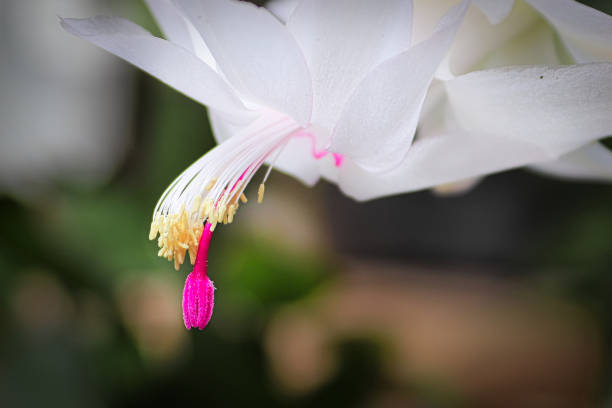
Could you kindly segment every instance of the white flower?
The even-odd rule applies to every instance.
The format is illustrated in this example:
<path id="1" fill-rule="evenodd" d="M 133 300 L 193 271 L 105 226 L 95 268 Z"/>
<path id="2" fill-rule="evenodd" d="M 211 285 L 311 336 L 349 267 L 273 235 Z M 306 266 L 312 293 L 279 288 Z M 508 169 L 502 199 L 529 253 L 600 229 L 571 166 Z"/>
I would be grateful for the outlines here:
<path id="1" fill-rule="evenodd" d="M 303 0 L 296 6 L 275 2 L 271 11 L 233 0 L 147 0 L 169 41 L 159 39 L 124 19 L 100 17 L 85 20 L 63 19 L 64 28 L 127 60 L 207 107 L 219 145 L 202 157 L 172 183 L 155 209 L 152 236 L 160 232 L 161 255 L 182 263 L 186 249 L 193 257 L 205 218 L 213 224 L 232 221 L 244 188 L 265 161 L 311 185 L 321 176 L 337 184 L 347 195 L 361 200 L 427 188 L 515 167 L 557 159 L 612 133 L 612 64 L 604 63 L 564 66 L 540 65 L 469 72 L 512 56 L 512 40 L 522 33 L 531 34 L 531 23 L 540 18 L 537 9 L 559 30 L 563 43 L 578 62 L 590 55 L 599 61 L 610 52 L 610 17 L 568 0 L 516 2 L 503 0 L 457 1 L 416 0 L 414 8 L 410 0 Z M 547 56 L 537 50 L 535 63 L 557 64 L 561 61 L 540 61 Z M 495 50 L 511 47 L 496 57 Z M 448 52 L 459 27 L 458 39 Z"/>
<path id="2" fill-rule="evenodd" d="M 441 96 L 421 120 L 423 137 L 451 136 L 460 140 L 463 132 L 470 132 L 476 147 L 478 133 L 494 142 L 502 138 L 504 143 L 475 148 L 471 154 L 463 157 L 474 166 L 462 166 L 470 183 L 451 183 L 435 189 L 453 192 L 474 186 L 472 177 L 529 163 L 531 169 L 551 175 L 580 179 L 599 180 L 612 180 L 612 153 L 596 140 L 612 133 L 609 122 L 612 118 L 610 64 L 594 64 L 598 62 L 612 62 L 612 17 L 572 0 L 492 0 L 487 2 L 489 19 L 474 7 L 468 11 L 439 77 L 444 81 L 434 81 L 432 89 L 438 87 Z M 417 1 L 415 7 L 416 34 L 427 31 L 436 17 L 453 1 Z M 439 126 L 442 119 L 448 125 Z"/>
<path id="3" fill-rule="evenodd" d="M 151 238 L 160 233 L 160 255 L 174 260 L 177 267 L 183 262 L 187 250 L 194 260 L 205 218 L 211 225 L 211 232 L 218 222 L 232 222 L 244 189 L 261 165 L 268 161 L 311 185 L 322 175 L 341 183 L 355 171 L 380 172 L 398 165 L 404 158 L 411 145 L 424 99 L 435 72 L 446 53 L 470 3 L 465 0 L 446 13 L 424 42 L 414 45 L 411 39 L 413 14 L 411 1 L 389 0 L 381 3 L 368 0 L 303 1 L 285 24 L 265 9 L 248 3 L 229 0 L 148 0 L 149 4 L 169 41 L 154 37 L 138 26 L 123 19 L 102 17 L 80 20 L 62 19 L 63 28 L 127 60 L 208 107 L 220 144 L 196 162 L 174 181 L 162 196 L 155 210 Z"/>

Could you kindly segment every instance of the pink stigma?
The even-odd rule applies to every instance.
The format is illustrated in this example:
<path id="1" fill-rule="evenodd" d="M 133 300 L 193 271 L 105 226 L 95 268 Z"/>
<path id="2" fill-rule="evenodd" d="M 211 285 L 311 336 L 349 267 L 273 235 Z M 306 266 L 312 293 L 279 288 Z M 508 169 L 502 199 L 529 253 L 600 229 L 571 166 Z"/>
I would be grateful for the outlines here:
<path id="1" fill-rule="evenodd" d="M 310 132 L 303 131 L 299 131 L 294 135 L 297 136 L 306 137 L 310 139 L 312 144 L 312 154 L 314 158 L 318 160 L 324 158 L 330 153 L 327 149 L 317 150 L 316 145 L 316 140 L 314 135 Z M 344 159 L 344 155 L 339 153 L 331 153 L 333 157 L 335 166 L 338 167 L 342 166 Z"/>
<path id="2" fill-rule="evenodd" d="M 207 277 L 207 261 L 210 242 L 212 237 L 211 224 L 207 221 L 200 241 L 193 271 L 187 276 L 184 289 L 182 302 L 184 322 L 185 326 L 188 330 L 192 328 L 204 329 L 210 320 L 213 312 L 214 300 L 214 289 L 213 282 Z"/>

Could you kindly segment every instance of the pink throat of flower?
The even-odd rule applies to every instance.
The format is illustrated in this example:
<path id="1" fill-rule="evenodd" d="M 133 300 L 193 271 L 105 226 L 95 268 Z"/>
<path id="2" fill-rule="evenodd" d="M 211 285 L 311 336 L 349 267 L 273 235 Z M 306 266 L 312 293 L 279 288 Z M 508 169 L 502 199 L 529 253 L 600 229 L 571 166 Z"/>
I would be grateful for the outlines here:
<path id="1" fill-rule="evenodd" d="M 187 276 L 184 289 L 182 306 L 183 310 L 184 324 L 187 329 L 196 328 L 202 330 L 209 322 L 213 313 L 214 301 L 214 287 L 213 282 L 207 277 L 207 262 L 210 243 L 212 237 L 211 224 L 207 221 L 200 240 L 193 271 Z"/>
<path id="2" fill-rule="evenodd" d="M 323 158 L 327 156 L 328 154 L 332 154 L 334 161 L 335 167 L 341 167 L 344 161 L 344 155 L 339 153 L 332 153 L 325 149 L 317 149 L 316 142 L 316 138 L 314 134 L 310 132 L 302 130 L 298 130 L 294 135 L 296 137 L 305 137 L 310 139 L 312 146 L 312 150 L 311 152 L 313 157 L 318 160 Z"/>

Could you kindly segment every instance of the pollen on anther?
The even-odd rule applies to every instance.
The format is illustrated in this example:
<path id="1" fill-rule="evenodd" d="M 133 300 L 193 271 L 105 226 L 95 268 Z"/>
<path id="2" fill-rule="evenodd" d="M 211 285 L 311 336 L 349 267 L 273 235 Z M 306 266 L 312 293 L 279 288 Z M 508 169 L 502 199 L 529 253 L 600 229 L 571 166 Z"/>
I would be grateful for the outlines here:
<path id="1" fill-rule="evenodd" d="M 192 207 L 192 213 L 194 213 L 198 211 L 200 207 L 201 203 L 201 194 L 200 196 L 199 194 L 195 196 Z"/>
<path id="2" fill-rule="evenodd" d="M 158 241 L 159 250 L 158 255 L 174 262 L 174 267 L 178 270 L 188 254 L 192 263 L 193 263 L 199 242 L 203 229 L 202 223 L 197 217 L 193 218 L 193 213 L 188 213 L 182 205 L 180 209 L 177 213 L 171 214 L 156 214 L 152 222 L 149 238 L 154 240 L 159 234 Z"/>
<path id="3" fill-rule="evenodd" d="M 241 193 L 240 195 L 240 199 L 243 203 L 247 203 L 247 200 L 248 202 L 246 195 L 245 197 L 244 193 Z"/>
<path id="4" fill-rule="evenodd" d="M 238 204 L 233 204 L 229 207 L 228 212 L 228 220 L 227 218 L 228 223 L 232 223 L 233 221 L 233 219 L 238 207 Z"/>
<path id="5" fill-rule="evenodd" d="M 264 202 L 263 201 L 265 189 L 265 186 L 263 182 L 262 184 L 260 184 L 258 191 L 258 198 L 257 202 L 260 203 Z"/>
<path id="6" fill-rule="evenodd" d="M 215 178 L 213 178 L 206 187 L 207 192 L 208 191 L 212 190 L 212 189 L 215 185 L 217 181 L 217 179 Z"/>

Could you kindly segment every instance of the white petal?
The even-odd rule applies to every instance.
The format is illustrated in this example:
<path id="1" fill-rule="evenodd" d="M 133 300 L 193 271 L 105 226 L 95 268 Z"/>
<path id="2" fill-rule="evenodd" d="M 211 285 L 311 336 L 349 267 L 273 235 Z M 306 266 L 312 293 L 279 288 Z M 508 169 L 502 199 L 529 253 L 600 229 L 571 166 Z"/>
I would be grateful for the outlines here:
<path id="1" fill-rule="evenodd" d="M 168 40 L 189 50 L 194 52 L 194 49 L 191 36 L 187 28 L 185 20 L 175 7 L 170 0 L 145 0 L 146 3 L 159 25 L 163 33 Z"/>
<path id="2" fill-rule="evenodd" d="M 447 67 L 439 73 L 439 77 L 447 79 L 455 75 L 459 75 L 474 70 L 475 66 L 491 52 L 497 50 L 505 43 L 541 19 L 538 13 L 523 1 L 518 1 L 511 10 L 509 15 L 496 25 L 492 24 L 482 10 L 475 6 L 469 9 L 457 34 L 449 55 L 449 60 L 445 63 Z M 437 21 L 453 4 L 457 4 L 459 0 L 414 0 L 414 19 L 413 42 L 419 42 L 429 37 L 433 31 Z M 491 2 L 491 8 L 499 8 L 492 3 L 504 2 L 507 0 L 482 0 L 479 5 L 483 7 Z"/>
<path id="3" fill-rule="evenodd" d="M 493 134 L 468 132 L 457 126 L 455 119 L 447 106 L 437 110 L 422 120 L 419 130 L 419 137 L 414 142 L 405 159 L 399 166 L 388 172 L 369 172 L 347 160 L 340 170 L 338 184 L 344 193 L 358 200 L 367 200 L 385 196 L 415 191 L 474 178 L 527 164 L 546 160 L 546 155 L 533 145 L 520 140 L 503 137 Z"/>
<path id="4" fill-rule="evenodd" d="M 419 190 L 500 171 L 539 161 L 545 160 L 546 156 L 531 144 L 495 135 L 482 133 L 476 134 L 453 128 L 448 129 L 442 128 L 416 140 L 402 163 L 391 171 L 382 173 L 366 171 L 347 160 L 341 169 L 338 184 L 344 193 L 358 200 L 366 200 L 391 195 Z"/>
<path id="5" fill-rule="evenodd" d="M 409 192 L 527 165 L 549 161 L 553 155 L 557 159 L 562 150 L 555 145 L 556 154 L 552 154 L 546 145 L 551 143 L 554 133 L 558 133 L 560 139 L 573 139 L 572 143 L 563 140 L 562 145 L 588 144 L 600 136 L 612 133 L 612 115 L 603 115 L 612 110 L 612 99 L 610 93 L 611 80 L 599 74 L 593 81 L 601 87 L 601 92 L 591 89 L 593 95 L 601 97 L 585 97 L 577 86 L 562 86 L 558 93 L 565 94 L 567 104 L 541 97 L 549 102 L 548 111 L 537 110 L 535 105 L 533 114 L 519 105 L 516 113 L 511 107 L 516 98 L 510 91 L 506 93 L 509 105 L 502 109 L 502 116 L 489 112 L 482 112 L 483 116 L 494 115 L 490 121 L 469 131 L 458 125 L 452 109 L 438 109 L 421 119 L 418 138 L 411 147 L 404 161 L 392 171 L 383 173 L 369 172 L 347 160 L 340 170 L 338 184 L 346 194 L 359 200 L 366 200 L 399 193 Z M 522 122 L 526 128 L 535 125 L 528 136 L 514 129 L 505 130 L 510 123 L 504 119 L 506 115 L 514 121 Z M 593 64 L 573 69 L 590 69 L 594 75 L 599 65 L 612 64 Z M 569 124 L 573 135 L 566 135 L 564 129 L 574 118 L 576 126 Z M 495 82 L 485 82 L 482 87 L 495 87 Z M 499 104 L 498 98 L 491 98 L 491 105 Z M 551 129 L 536 124 L 539 119 Z M 601 117 L 588 119 L 592 112 Z M 530 118 L 531 114 L 539 117 L 536 121 Z M 462 92 L 472 93 L 466 86 Z M 574 150 L 569 146 L 563 153 Z M 501 71 L 495 70 L 490 73 L 494 75 Z M 564 111 L 568 118 L 561 118 Z M 602 118 L 605 125 L 590 122 L 602 122 Z M 489 124 L 500 122 L 495 127 Z M 528 83 L 527 88 L 535 86 Z M 488 105 L 483 101 L 481 107 Z M 474 96 L 483 91 L 479 90 Z"/>
<path id="6" fill-rule="evenodd" d="M 612 63 L 599 63 L 556 68 L 538 67 L 496 69 L 471 73 L 447 82 L 446 86 L 449 98 L 460 123 L 467 131 L 489 133 L 513 139 L 519 139 L 538 147 L 551 158 L 555 158 L 595 139 L 612 134 Z"/>
<path id="7" fill-rule="evenodd" d="M 452 9 L 441 21 L 438 31 L 429 39 L 401 54 L 388 60 L 376 68 L 369 74 L 352 95 L 345 108 L 332 135 L 332 151 L 344 154 L 357 164 L 372 171 L 384 170 L 397 165 L 405 156 L 411 144 L 426 93 L 437 67 L 447 51 L 469 5 L 467 1 Z"/>
<path id="8" fill-rule="evenodd" d="M 165 83 L 197 101 L 231 115 L 239 114 L 244 109 L 243 105 L 217 73 L 212 70 L 209 66 L 184 48 L 154 36 L 139 26 L 124 19 L 99 16 L 87 19 L 62 19 L 61 24 L 67 31 L 92 43 L 122 58 L 152 75 Z"/>
<path id="9" fill-rule="evenodd" d="M 460 75 L 472 71 L 478 67 L 482 61 L 492 52 L 496 51 L 525 31 L 540 23 L 545 24 L 534 9 L 522 2 L 517 2 L 510 15 L 498 24 L 492 25 L 480 11 L 473 7 L 469 10 L 462 25 L 457 34 L 456 39 L 449 54 L 448 63 L 448 70 L 450 74 L 444 79 L 448 79 L 454 75 Z"/>
<path id="10" fill-rule="evenodd" d="M 526 0 L 556 27 L 570 52 L 577 62 L 612 61 L 612 17 L 604 13 L 572 0 Z"/>
<path id="11" fill-rule="evenodd" d="M 218 144 L 219 144 L 227 140 L 233 135 L 239 131 L 242 126 L 237 126 L 235 125 L 225 118 L 223 114 L 212 109 L 208 109 L 208 114 L 211 127 L 213 131 L 213 135 Z"/>
<path id="12" fill-rule="evenodd" d="M 312 186 L 318 181 L 320 176 L 318 160 L 315 159 L 312 154 L 312 143 L 310 139 L 302 137 L 292 138 L 284 148 L 282 152 L 274 164 L 274 168 L 299 180 L 307 186 Z"/>
<path id="13" fill-rule="evenodd" d="M 533 170 L 549 175 L 580 180 L 612 181 L 612 152 L 598 142 L 594 142 L 562 156 L 557 160 L 541 163 L 531 166 Z"/>
<path id="14" fill-rule="evenodd" d="M 168 40 L 185 48 L 191 51 L 199 57 L 214 69 L 216 69 L 216 63 L 201 36 L 188 20 L 184 18 L 177 8 L 171 0 L 145 0 L 153 15 L 159 24 L 164 34 Z"/>
<path id="15" fill-rule="evenodd" d="M 549 65 L 553 66 L 562 64 L 563 59 L 559 52 L 557 44 L 557 36 L 553 28 L 547 24 L 534 24 L 522 33 L 492 52 L 483 60 L 478 63 L 479 67 L 486 69 L 520 65 Z"/>
<path id="16" fill-rule="evenodd" d="M 451 8 L 459 3 L 459 0 L 438 0 L 434 1 L 430 0 L 413 0 L 412 44 L 417 44 L 429 38 L 433 33 L 439 21 Z M 476 13 L 482 15 L 481 11 Z M 468 10 L 468 17 L 470 13 Z"/>
<path id="17" fill-rule="evenodd" d="M 235 88 L 256 102 L 292 116 L 298 122 L 304 124 L 309 122 L 312 106 L 312 92 L 310 79 L 306 63 L 295 40 L 283 24 L 265 9 L 246 2 L 230 0 L 175 0 L 177 4 L 201 34 L 222 71 Z"/>
<path id="18" fill-rule="evenodd" d="M 331 130 L 349 96 L 370 69 L 388 58 L 409 48 L 411 35 L 412 11 L 412 2 L 408 0 L 387 0 L 383 1 L 361 0 L 308 0 L 300 3 L 293 13 L 288 23 L 288 28 L 295 36 L 306 57 L 311 74 L 314 91 L 314 107 L 312 123 L 318 127 Z"/>
<path id="19" fill-rule="evenodd" d="M 283 22 L 287 22 L 300 1 L 298 0 L 271 0 L 266 3 L 265 7 L 281 21 Z"/>
<path id="20" fill-rule="evenodd" d="M 473 3 L 483 11 L 487 17 L 490 23 L 494 24 L 498 24 L 507 17 L 510 13 L 514 5 L 514 0 L 473 0 Z"/>

